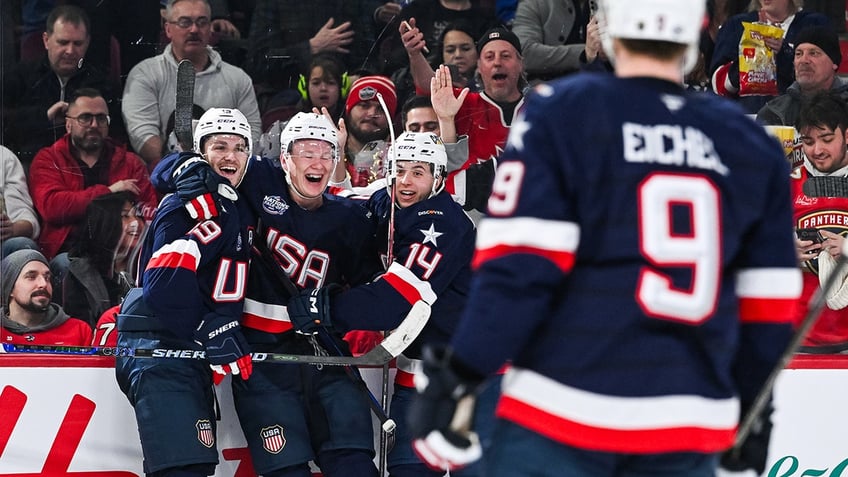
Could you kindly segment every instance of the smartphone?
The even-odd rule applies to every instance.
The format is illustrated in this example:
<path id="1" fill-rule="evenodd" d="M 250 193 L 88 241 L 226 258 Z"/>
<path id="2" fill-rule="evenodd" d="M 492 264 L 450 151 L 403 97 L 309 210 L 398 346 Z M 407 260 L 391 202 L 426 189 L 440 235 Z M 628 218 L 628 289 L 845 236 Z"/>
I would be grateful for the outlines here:
<path id="1" fill-rule="evenodd" d="M 825 239 L 817 228 L 801 228 L 796 230 L 796 234 L 799 240 L 804 240 L 811 241 L 814 243 L 822 243 Z"/>

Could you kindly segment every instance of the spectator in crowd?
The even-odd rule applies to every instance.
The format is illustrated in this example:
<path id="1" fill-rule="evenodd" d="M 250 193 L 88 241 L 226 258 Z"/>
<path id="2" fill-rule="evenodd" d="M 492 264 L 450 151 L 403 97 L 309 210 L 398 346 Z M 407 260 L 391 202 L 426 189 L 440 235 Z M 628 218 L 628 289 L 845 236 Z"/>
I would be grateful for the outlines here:
<path id="1" fill-rule="evenodd" d="M 395 22 L 389 26 L 392 34 L 381 43 L 381 55 L 383 59 L 383 71 L 387 74 L 391 74 L 398 69 L 408 65 L 408 58 L 401 46 L 399 35 L 403 33 L 403 22 L 407 22 L 410 26 L 418 28 L 423 35 L 423 40 L 427 48 L 427 53 L 435 58 L 440 57 L 440 52 L 437 47 L 441 36 L 446 26 L 451 23 L 465 23 L 471 31 L 473 38 L 477 38 L 489 29 L 499 24 L 492 14 L 482 9 L 469 0 L 416 0 L 404 6 Z"/>
<path id="2" fill-rule="evenodd" d="M 92 329 L 85 321 L 69 316 L 58 304 L 51 301 L 53 291 L 50 268 L 45 257 L 39 251 L 26 249 L 17 251 L 5 257 L 0 263 L 0 325 L 0 342 L 13 344 L 87 346 L 92 340 Z"/>
<path id="3" fill-rule="evenodd" d="M 511 123 L 524 101 L 523 89 L 525 84 L 520 42 L 515 34 L 499 26 L 487 32 L 478 40 L 476 46 L 479 56 L 477 69 L 478 81 L 484 86 L 480 93 L 468 92 L 455 118 L 456 130 L 459 135 L 468 135 L 469 156 L 462 167 L 448 175 L 447 190 L 452 193 L 462 187 L 456 179 L 462 171 L 476 164 L 496 158 L 504 148 Z M 422 34 L 416 27 L 403 34 L 402 38 L 408 54 L 417 91 L 429 93 L 434 73 L 421 51 L 424 45 Z"/>
<path id="4" fill-rule="evenodd" d="M 131 68 L 141 61 L 161 52 L 161 35 L 162 19 L 159 9 L 152 6 L 150 1 L 124 0 L 61 0 L 62 3 L 78 6 L 86 12 L 91 22 L 91 43 L 85 60 L 95 63 L 121 85 Z M 116 114 L 112 114 L 115 119 L 120 117 Z M 121 112 L 119 107 L 115 113 Z M 120 95 L 120 89 L 116 92 Z"/>
<path id="5" fill-rule="evenodd" d="M 4 257 L 17 250 L 24 249 L 39 249 L 34 239 L 37 239 L 40 231 L 40 224 L 30 195 L 24 170 L 18 158 L 7 148 L 0 145 L 0 258 Z"/>
<path id="6" fill-rule="evenodd" d="M 806 27 L 817 25 L 829 25 L 829 20 L 824 14 L 801 10 L 803 0 L 774 0 L 768 1 L 752 0 L 748 12 L 732 16 L 722 25 L 717 34 L 710 71 L 713 90 L 719 95 L 737 99 L 748 113 L 755 114 L 772 96 L 739 96 L 739 66 L 740 44 L 744 28 L 742 22 L 760 22 L 779 27 L 785 31 L 783 40 L 765 39 L 766 46 L 772 50 L 776 66 L 778 94 L 783 94 L 793 81 L 793 59 L 795 55 L 794 47 L 798 33 Z"/>
<path id="7" fill-rule="evenodd" d="M 346 170 L 353 186 L 364 186 L 384 176 L 385 172 L 384 168 L 385 152 L 391 139 L 389 125 L 395 113 L 397 104 L 396 90 L 390 79 L 384 76 L 364 76 L 353 83 L 345 103 L 344 123 L 347 133 L 347 141 L 343 159 L 337 167 L 333 182 Z M 377 98 L 377 93 L 381 94 L 392 117 L 387 117 Z"/>
<path id="8" fill-rule="evenodd" d="M 278 164 L 280 153 L 280 135 L 290 118 L 300 109 L 304 112 L 311 112 L 316 109 L 326 108 L 333 122 L 337 122 L 344 112 L 344 103 L 351 85 L 351 80 L 343 65 L 334 55 L 323 53 L 313 56 L 307 75 L 301 75 L 297 85 L 301 104 L 293 105 L 285 99 L 286 93 L 277 94 L 270 102 L 272 106 L 262 114 L 263 132 L 258 142 L 256 153 Z"/>
<path id="9" fill-rule="evenodd" d="M 344 110 L 344 102 L 351 85 L 350 80 L 343 66 L 334 55 L 318 54 L 313 57 L 306 75 L 301 75 L 298 85 L 298 89 L 303 99 L 303 112 L 312 112 L 313 108 L 327 108 L 334 122 L 338 121 Z"/>
<path id="10" fill-rule="evenodd" d="M 530 81 L 545 81 L 578 71 L 585 64 L 594 60 L 600 50 L 600 45 L 587 45 L 587 31 L 592 13 L 586 0 L 524 0 L 518 3 L 512 30 L 520 40 L 525 69 Z"/>
<path id="11" fill-rule="evenodd" d="M 367 67 L 369 62 L 374 62 L 374 55 L 368 56 L 375 39 L 373 20 L 361 21 L 362 16 L 370 16 L 383 1 L 379 0 L 350 0 L 340 1 L 318 0 L 306 2 L 295 0 L 257 0 L 250 31 L 247 63 L 246 67 L 260 90 L 269 90 L 272 94 L 285 90 L 296 91 L 300 73 L 307 70 L 313 55 L 323 53 L 335 55 L 343 62 L 348 72 Z"/>
<path id="12" fill-rule="evenodd" d="M 823 90 L 804 98 L 795 126 L 799 132 L 805 157 L 803 164 L 792 177 L 794 214 L 796 229 L 817 229 L 820 238 L 813 240 L 799 239 L 796 243 L 799 261 L 802 265 L 804 286 L 800 302 L 805 310 L 813 293 L 836 271 L 835 260 L 839 256 L 845 237 L 845 224 L 848 217 L 848 186 L 841 191 L 823 191 L 817 187 L 822 178 L 845 177 L 848 173 L 848 106 L 837 92 Z M 838 285 L 827 293 L 827 305 L 820 314 L 816 323 L 804 339 L 802 350 L 821 353 L 842 352 L 848 350 L 848 288 L 843 277 Z"/>
<path id="13" fill-rule="evenodd" d="M 801 31 L 796 38 L 794 62 L 795 80 L 787 89 L 785 93 L 769 101 L 757 113 L 757 121 L 769 125 L 794 126 L 804 98 L 821 91 L 834 91 L 848 101 L 848 82 L 836 75 L 842 58 L 838 36 L 829 26 L 812 26 Z"/>
<path id="14" fill-rule="evenodd" d="M 30 190 L 35 206 L 43 221 L 39 243 L 44 254 L 51 260 L 58 254 L 69 250 L 71 231 L 83 219 L 87 205 L 96 197 L 113 192 L 127 191 L 133 194 L 135 198 L 149 210 L 155 208 L 157 201 L 156 193 L 150 183 L 148 174 L 139 157 L 113 142 L 107 135 L 110 119 L 104 98 L 98 91 L 86 88 L 77 91 L 76 96 L 70 99 L 65 124 L 67 133 L 51 146 L 43 149 L 37 154 L 30 171 Z M 60 281 L 63 277 L 61 272 L 67 268 L 67 259 L 61 259 L 53 269 Z"/>
<path id="15" fill-rule="evenodd" d="M 68 106 L 68 100 L 79 88 L 92 87 L 101 91 L 111 116 L 120 111 L 116 98 L 117 86 L 109 83 L 106 73 L 84 61 L 90 38 L 90 24 L 87 15 L 78 6 L 60 5 L 50 12 L 43 35 L 43 42 L 46 53 L 39 60 L 20 63 L 3 74 L 3 129 L 5 145 L 15 152 L 27 171 L 38 150 L 55 142 L 64 134 L 65 116 Z M 113 137 L 120 138 L 126 134 L 117 126 L 110 131 Z"/>
<path id="16" fill-rule="evenodd" d="M 478 57 L 475 42 L 477 37 L 471 29 L 463 23 L 451 23 L 446 26 L 439 38 L 437 48 L 441 53 L 440 64 L 453 65 L 452 76 L 454 87 L 459 88 L 468 87 L 470 91 L 479 91 L 476 81 L 476 70 Z"/>
<path id="17" fill-rule="evenodd" d="M 256 98 L 250 78 L 243 70 L 223 61 L 220 55 L 209 46 L 211 30 L 210 7 L 206 0 L 170 0 L 166 10 L 165 32 L 170 42 L 163 53 L 143 61 L 132 69 L 127 79 L 123 97 L 123 113 L 132 147 L 144 160 L 150 169 L 161 159 L 168 136 L 167 124 L 175 109 L 177 67 L 181 60 L 187 59 L 191 61 L 197 73 L 195 87 L 194 103 L 204 110 L 213 107 L 237 108 L 244 113 L 258 138 L 261 123 Z"/>
<path id="18" fill-rule="evenodd" d="M 130 269 L 130 260 L 136 257 L 140 240 L 144 231 L 144 221 L 136 215 L 132 196 L 125 191 L 98 196 L 88 205 L 84 219 L 78 226 L 68 253 L 70 265 L 54 298 L 69 314 L 87 321 L 92 327 L 108 308 L 120 304 L 123 297 L 134 285 L 133 275 Z"/>

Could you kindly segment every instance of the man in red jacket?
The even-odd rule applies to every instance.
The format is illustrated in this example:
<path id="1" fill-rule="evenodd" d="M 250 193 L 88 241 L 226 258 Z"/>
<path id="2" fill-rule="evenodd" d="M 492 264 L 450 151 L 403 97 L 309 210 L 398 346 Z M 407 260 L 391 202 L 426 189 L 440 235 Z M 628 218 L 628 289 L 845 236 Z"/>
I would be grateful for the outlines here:
<path id="1" fill-rule="evenodd" d="M 151 211 L 156 207 L 157 197 L 144 164 L 138 156 L 127 151 L 125 146 L 116 144 L 108 135 L 108 127 L 111 119 L 103 96 L 96 89 L 80 88 L 70 100 L 65 121 L 67 134 L 50 146 L 42 149 L 37 153 L 30 168 L 29 187 L 35 206 L 43 221 L 39 244 L 47 259 L 52 259 L 58 254 L 66 251 L 71 240 L 73 228 L 82 220 L 87 205 L 96 197 L 112 192 L 127 191 L 131 193 Z M 53 273 L 62 273 L 55 268 Z"/>

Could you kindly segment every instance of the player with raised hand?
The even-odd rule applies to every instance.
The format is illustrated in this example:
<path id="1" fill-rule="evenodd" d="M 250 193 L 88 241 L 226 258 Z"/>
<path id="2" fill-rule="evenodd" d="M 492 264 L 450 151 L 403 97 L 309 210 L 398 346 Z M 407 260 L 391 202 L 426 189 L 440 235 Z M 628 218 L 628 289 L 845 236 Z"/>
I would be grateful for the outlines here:
<path id="1" fill-rule="evenodd" d="M 778 144 L 734 104 L 712 96 L 686 93 L 682 85 L 684 71 L 694 65 L 705 6 L 703 0 L 645 0 L 636 9 L 630 0 L 600 0 L 599 12 L 604 48 L 615 65 L 615 74 L 582 74 L 535 87 L 513 125 L 478 233 L 470 298 L 449 348 L 424 353 L 424 379 L 415 381 L 420 394 L 409 412 L 417 450 L 428 463 L 441 468 L 464 464 L 475 457 L 474 435 L 467 430 L 468 408 L 479 382 L 509 359 L 512 363 L 504 378 L 491 447 L 482 457 L 486 476 L 713 476 L 722 453 L 733 445 L 737 426 L 790 341 L 801 281 L 794 249 L 788 165 Z M 758 462 L 742 462 L 753 469 Z"/>
<path id="2" fill-rule="evenodd" d="M 217 384 L 227 374 L 239 375 L 239 381 L 248 379 L 252 371 L 250 351 L 240 326 L 247 277 L 250 243 L 236 204 L 238 199 L 233 188 L 244 174 L 251 146 L 250 126 L 238 110 L 212 108 L 202 116 L 194 133 L 195 153 L 178 153 L 189 168 L 198 163 L 208 164 L 215 173 L 206 176 L 206 184 L 214 190 L 215 217 L 207 220 L 192 217 L 184 207 L 184 199 L 175 194 L 165 196 L 159 206 L 144 244 L 140 263 L 145 264 L 138 287 L 129 292 L 117 317 L 118 346 L 134 348 L 153 348 L 196 349 L 205 351 L 207 360 L 117 358 L 116 374 L 119 385 L 135 409 L 144 458 L 144 470 L 149 475 L 207 476 L 213 473 L 218 461 L 216 442 L 216 414 L 213 381 Z"/>

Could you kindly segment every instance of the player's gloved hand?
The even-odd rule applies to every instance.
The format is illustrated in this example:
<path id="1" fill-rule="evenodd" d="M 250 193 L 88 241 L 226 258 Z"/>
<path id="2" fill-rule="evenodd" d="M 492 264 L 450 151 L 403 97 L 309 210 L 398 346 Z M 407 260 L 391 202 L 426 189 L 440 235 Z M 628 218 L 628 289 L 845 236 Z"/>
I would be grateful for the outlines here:
<path id="1" fill-rule="evenodd" d="M 213 380 L 217 386 L 227 374 L 240 375 L 243 380 L 247 380 L 252 372 L 252 361 L 249 346 L 241 331 L 239 321 L 235 318 L 211 313 L 206 315 L 195 331 L 195 342 L 204 347 L 207 359 L 213 372 Z"/>
<path id="2" fill-rule="evenodd" d="M 223 196 L 233 200 L 237 200 L 237 195 L 229 183 L 215 172 L 204 158 L 195 152 L 184 152 L 180 154 L 172 174 L 172 180 L 178 196 L 183 202 L 186 209 L 191 217 L 199 221 L 209 220 L 219 215 L 217 200 L 218 196 Z"/>
<path id="3" fill-rule="evenodd" d="M 418 393 L 411 404 L 408 416 L 408 421 L 413 438 L 413 448 L 420 458 L 432 469 L 441 471 L 459 469 L 479 459 L 482 453 L 478 437 L 471 429 L 475 401 L 474 390 L 482 382 L 483 378 L 451 358 L 450 350 L 425 347 L 423 354 L 423 373 L 415 376 L 414 381 Z"/>
<path id="4" fill-rule="evenodd" d="M 332 327 L 330 308 L 330 298 L 335 294 L 341 291 L 341 287 L 336 284 L 331 284 L 321 288 L 303 290 L 300 294 L 290 298 L 287 305 L 287 310 L 291 323 L 297 332 L 303 334 L 313 334 L 318 332 L 319 328 L 328 328 Z"/>
<path id="5" fill-rule="evenodd" d="M 469 211 L 475 209 L 484 212 L 487 210 L 488 199 L 491 194 L 497 166 L 497 160 L 494 158 L 469 167 L 465 170 L 466 178 L 466 195 L 463 209 Z"/>
<path id="6" fill-rule="evenodd" d="M 732 449 L 724 453 L 720 460 L 720 466 L 723 470 L 733 472 L 742 472 L 752 468 L 758 475 L 762 475 L 765 469 L 772 426 L 770 418 L 773 408 L 770 403 L 759 415 L 753 425 L 750 433 L 738 449 Z"/>

